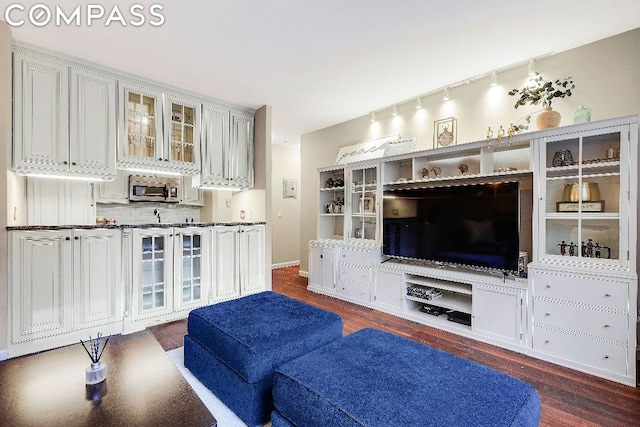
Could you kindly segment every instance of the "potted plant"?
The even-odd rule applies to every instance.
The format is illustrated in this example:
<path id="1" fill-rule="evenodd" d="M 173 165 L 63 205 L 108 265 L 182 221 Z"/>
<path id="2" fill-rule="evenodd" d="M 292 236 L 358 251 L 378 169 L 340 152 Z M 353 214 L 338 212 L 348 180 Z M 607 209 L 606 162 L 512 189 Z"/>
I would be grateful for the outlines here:
<path id="1" fill-rule="evenodd" d="M 514 89 L 508 92 L 510 96 L 520 96 L 513 107 L 517 109 L 520 106 L 527 104 L 535 105 L 542 104 L 545 110 L 537 116 L 536 122 L 538 129 L 547 129 L 557 127 L 560 122 L 560 113 L 552 110 L 552 103 L 557 98 L 561 98 L 570 97 L 575 86 L 572 78 L 568 77 L 563 79 L 551 80 L 546 80 L 537 72 L 534 77 L 529 81 L 528 85 L 521 89 Z"/>

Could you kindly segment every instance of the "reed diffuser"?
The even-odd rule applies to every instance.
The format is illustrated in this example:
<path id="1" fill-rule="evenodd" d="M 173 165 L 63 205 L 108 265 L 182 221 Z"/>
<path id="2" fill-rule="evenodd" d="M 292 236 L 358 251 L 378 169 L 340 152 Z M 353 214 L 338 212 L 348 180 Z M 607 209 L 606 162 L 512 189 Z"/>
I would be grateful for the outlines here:
<path id="1" fill-rule="evenodd" d="M 103 341 L 102 333 L 98 333 L 97 338 L 93 339 L 90 335 L 87 342 L 80 340 L 80 342 L 91 359 L 91 365 L 86 370 L 86 384 L 91 385 L 99 383 L 106 379 L 106 365 L 100 361 L 102 355 L 110 337 L 108 337 Z"/>

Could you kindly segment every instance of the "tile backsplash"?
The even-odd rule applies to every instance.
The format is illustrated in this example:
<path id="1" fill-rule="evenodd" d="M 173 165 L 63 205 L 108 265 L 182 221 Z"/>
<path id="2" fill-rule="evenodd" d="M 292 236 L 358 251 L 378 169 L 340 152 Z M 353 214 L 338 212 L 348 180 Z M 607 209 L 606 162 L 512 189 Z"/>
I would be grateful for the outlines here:
<path id="1" fill-rule="evenodd" d="M 194 222 L 199 222 L 200 209 L 196 207 L 173 204 L 137 203 L 124 205 L 114 204 L 97 204 L 96 209 L 96 216 L 115 220 L 117 224 L 144 224 L 157 223 L 158 219 L 154 212 L 157 208 L 162 223 L 175 223 Z"/>

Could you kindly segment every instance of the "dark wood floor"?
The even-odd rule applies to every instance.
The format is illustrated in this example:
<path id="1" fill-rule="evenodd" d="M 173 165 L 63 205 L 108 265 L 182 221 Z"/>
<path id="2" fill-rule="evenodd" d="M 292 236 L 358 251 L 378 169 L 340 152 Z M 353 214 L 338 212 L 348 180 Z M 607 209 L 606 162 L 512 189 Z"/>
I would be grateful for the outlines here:
<path id="1" fill-rule="evenodd" d="M 340 314 L 343 318 L 345 335 L 367 327 L 373 327 L 388 331 L 474 361 L 521 379 L 533 385 L 540 395 L 542 404 L 541 426 L 557 427 L 568 426 L 640 426 L 640 389 L 623 385 L 565 368 L 504 349 L 429 327 L 388 314 L 307 291 L 307 279 L 299 277 L 297 267 L 273 270 L 273 290 L 311 304 Z M 186 328 L 186 320 L 150 328 L 156 338 L 166 350 L 181 347 Z"/>

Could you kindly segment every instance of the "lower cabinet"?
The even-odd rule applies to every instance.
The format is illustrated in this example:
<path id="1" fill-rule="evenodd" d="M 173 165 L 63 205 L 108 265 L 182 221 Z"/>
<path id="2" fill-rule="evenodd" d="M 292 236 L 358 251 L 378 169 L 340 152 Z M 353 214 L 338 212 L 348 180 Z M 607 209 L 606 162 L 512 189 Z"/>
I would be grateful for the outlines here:
<path id="1" fill-rule="evenodd" d="M 526 313 L 525 306 L 525 289 L 518 288 L 480 284 L 473 286 L 473 317 L 472 324 L 474 332 L 490 339 L 520 347 L 524 346 L 525 318 Z"/>
<path id="2" fill-rule="evenodd" d="M 212 277 L 212 301 L 218 301 L 235 298 L 242 295 L 260 292 L 265 290 L 265 234 L 264 225 L 244 225 L 240 226 L 214 226 L 212 233 L 212 256 L 214 261 Z"/>
<path id="3" fill-rule="evenodd" d="M 130 233 L 131 257 L 132 263 L 130 271 L 130 320 L 134 323 L 146 319 L 151 321 L 138 324 L 132 329 L 143 328 L 147 325 L 185 317 L 189 310 L 207 304 L 209 300 L 209 273 L 210 269 L 209 246 L 210 231 L 208 227 L 184 227 L 182 228 L 160 228 L 134 229 L 125 233 Z"/>
<path id="4" fill-rule="evenodd" d="M 120 245 L 120 230 L 114 229 L 91 229 L 31 231 L 12 231 L 9 238 L 10 250 L 10 335 L 9 356 L 13 357 L 64 345 L 72 344 L 101 332 L 105 335 L 122 332 L 122 295 Z"/>
<path id="5" fill-rule="evenodd" d="M 375 277 L 374 282 L 374 294 L 373 298 L 375 303 L 392 312 L 400 312 L 402 311 L 405 283 L 404 273 L 392 270 L 376 269 L 374 273 Z"/>
<path id="6" fill-rule="evenodd" d="M 636 312 L 635 277 L 620 275 L 608 275 L 554 270 L 534 267 L 529 270 L 532 289 L 530 305 L 532 309 L 530 339 L 531 354 L 546 360 L 616 381 L 635 386 L 636 376 L 636 339 L 635 332 Z"/>
<path id="7" fill-rule="evenodd" d="M 322 291 L 331 293 L 335 291 L 336 285 L 336 266 L 335 262 L 336 252 L 336 248 L 332 245 L 328 245 L 318 241 L 311 241 L 309 245 L 309 274 L 308 289 L 313 290 Z"/>

